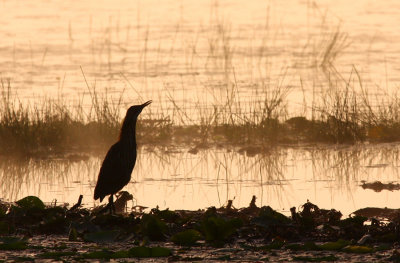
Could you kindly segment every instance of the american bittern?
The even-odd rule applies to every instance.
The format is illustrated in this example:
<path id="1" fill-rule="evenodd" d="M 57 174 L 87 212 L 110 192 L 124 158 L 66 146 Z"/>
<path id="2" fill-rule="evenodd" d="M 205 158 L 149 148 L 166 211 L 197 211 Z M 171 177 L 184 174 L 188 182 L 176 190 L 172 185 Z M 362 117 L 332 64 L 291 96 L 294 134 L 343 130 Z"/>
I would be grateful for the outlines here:
<path id="1" fill-rule="evenodd" d="M 131 174 L 135 164 L 137 156 L 136 133 L 136 127 L 137 119 L 143 108 L 150 104 L 153 101 L 148 101 L 143 104 L 131 106 L 127 111 L 126 115 L 121 128 L 119 139 L 108 151 L 100 169 L 94 195 L 94 199 L 96 200 L 100 198 L 100 203 L 104 198 L 105 196 L 110 195 L 109 200 L 110 212 L 115 211 L 113 200 L 113 195 L 120 191 L 124 186 L 128 184 L 131 178 Z"/>

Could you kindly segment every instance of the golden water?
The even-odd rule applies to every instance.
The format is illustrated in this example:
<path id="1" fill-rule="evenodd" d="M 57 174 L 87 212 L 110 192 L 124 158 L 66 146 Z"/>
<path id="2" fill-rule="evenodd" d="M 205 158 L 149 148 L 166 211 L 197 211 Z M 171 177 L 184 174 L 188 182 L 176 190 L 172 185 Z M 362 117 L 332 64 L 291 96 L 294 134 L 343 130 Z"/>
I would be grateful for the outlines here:
<path id="1" fill-rule="evenodd" d="M 397 208 L 398 193 L 385 190 L 378 192 L 360 187 L 363 181 L 373 182 L 379 180 L 384 183 L 397 182 L 399 178 L 400 145 L 383 144 L 378 146 L 318 147 L 291 149 L 284 148 L 275 149 L 268 153 L 251 156 L 227 150 L 209 150 L 201 151 L 194 155 L 183 149 L 170 149 L 169 153 L 154 149 L 141 149 L 131 182 L 123 189 L 131 192 L 136 200 L 128 206 L 136 204 L 144 206 L 177 209 L 194 209 L 226 205 L 228 200 L 234 200 L 233 205 L 238 208 L 248 206 L 253 195 L 257 196 L 257 205 L 269 205 L 274 208 L 288 212 L 290 207 L 303 205 L 307 199 L 325 209 L 336 208 L 346 215 L 360 208 L 369 206 Z M 1 194 L 7 200 L 16 200 L 27 195 L 36 195 L 47 202 L 61 202 L 76 203 L 80 194 L 84 195 L 84 204 L 89 207 L 100 204 L 93 201 L 93 192 L 102 158 L 91 157 L 86 161 L 69 161 L 62 159 L 31 160 L 27 161 L 3 160 L 0 165 Z"/>
<path id="2" fill-rule="evenodd" d="M 139 100 L 138 92 L 144 99 L 154 99 L 153 108 L 164 103 L 166 108 L 170 107 L 168 95 L 187 107 L 193 107 L 198 100 L 205 106 L 224 102 L 224 98 L 213 93 L 227 83 L 235 82 L 242 100 L 254 101 L 255 85 L 262 83 L 274 87 L 280 84 L 292 87 L 292 93 L 289 97 L 290 107 L 295 108 L 304 101 L 298 98 L 305 90 L 308 100 L 312 89 L 325 87 L 327 73 L 332 77 L 337 70 L 347 80 L 354 65 L 361 74 L 365 85 L 374 92 L 377 86 L 384 88 L 395 88 L 398 83 L 400 51 L 397 43 L 400 37 L 397 28 L 400 3 L 396 1 L 385 1 L 377 3 L 362 1 L 311 1 L 307 0 L 279 1 L 185 1 L 95 1 L 85 0 L 74 3 L 61 1 L 35 1 L 27 2 L 4 0 L 0 3 L 0 34 L 2 41 L 0 52 L 1 79 L 10 79 L 13 89 L 20 91 L 20 96 L 30 98 L 43 95 L 51 97 L 60 93 L 74 96 L 88 92 L 80 67 L 84 70 L 90 85 L 95 85 L 97 91 L 119 94 L 124 91 L 124 103 L 131 104 Z M 315 67 L 322 63 L 335 32 L 339 32 L 339 39 L 327 60 L 335 68 L 325 69 L 325 73 Z"/>

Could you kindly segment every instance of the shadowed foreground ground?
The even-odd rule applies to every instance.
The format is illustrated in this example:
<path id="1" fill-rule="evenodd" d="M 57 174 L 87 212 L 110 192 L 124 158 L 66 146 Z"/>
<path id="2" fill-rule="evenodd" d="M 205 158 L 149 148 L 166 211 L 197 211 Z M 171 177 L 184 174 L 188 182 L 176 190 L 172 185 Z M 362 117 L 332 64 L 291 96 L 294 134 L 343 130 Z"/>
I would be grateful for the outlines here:
<path id="1" fill-rule="evenodd" d="M 80 261 L 92 261 L 108 259 L 114 259 L 118 261 L 133 261 L 139 258 L 146 258 L 150 261 L 222 261 L 226 260 L 247 261 L 298 261 L 307 262 L 330 261 L 371 261 L 375 262 L 400 261 L 400 255 L 397 251 L 400 238 L 400 223 L 399 210 L 365 208 L 354 212 L 351 217 L 341 220 L 342 214 L 335 210 L 324 210 L 309 202 L 305 203 L 300 210 L 291 209 L 292 214 L 289 218 L 267 206 L 257 208 L 255 196 L 247 208 L 235 209 L 231 202 L 220 208 L 211 207 L 206 210 L 190 211 L 179 210 L 175 211 L 154 209 L 149 212 L 136 211 L 115 215 L 101 214 L 98 209 L 82 209 L 78 205 L 71 208 L 64 206 L 45 206 L 40 199 L 30 196 L 13 203 L 1 203 L 0 216 L 0 261 L 32 261 L 37 258 L 53 260 Z"/>

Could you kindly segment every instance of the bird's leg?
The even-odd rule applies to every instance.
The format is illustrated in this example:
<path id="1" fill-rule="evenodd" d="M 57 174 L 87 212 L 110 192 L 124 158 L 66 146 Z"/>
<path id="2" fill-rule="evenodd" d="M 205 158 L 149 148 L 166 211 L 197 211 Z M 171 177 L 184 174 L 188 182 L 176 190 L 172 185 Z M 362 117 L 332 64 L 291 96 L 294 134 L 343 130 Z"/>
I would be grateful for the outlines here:
<path id="1" fill-rule="evenodd" d="M 111 194 L 109 198 L 110 214 L 115 214 L 115 207 L 113 199 L 113 194 Z"/>

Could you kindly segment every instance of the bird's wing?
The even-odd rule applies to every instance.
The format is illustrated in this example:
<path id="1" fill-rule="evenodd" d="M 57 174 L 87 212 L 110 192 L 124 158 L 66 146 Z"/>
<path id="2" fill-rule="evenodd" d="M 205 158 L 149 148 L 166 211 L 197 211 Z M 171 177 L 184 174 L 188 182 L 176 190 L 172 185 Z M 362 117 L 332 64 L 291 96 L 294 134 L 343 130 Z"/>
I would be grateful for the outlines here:
<path id="1" fill-rule="evenodd" d="M 119 142 L 118 142 L 112 146 L 107 153 L 99 172 L 98 179 L 95 190 L 95 196 L 94 194 L 95 199 L 99 198 L 103 199 L 106 195 L 114 193 L 113 185 L 115 185 L 117 179 L 114 175 L 118 174 L 118 173 L 121 168 L 121 151 Z"/>

